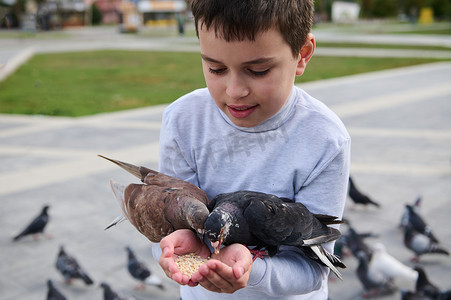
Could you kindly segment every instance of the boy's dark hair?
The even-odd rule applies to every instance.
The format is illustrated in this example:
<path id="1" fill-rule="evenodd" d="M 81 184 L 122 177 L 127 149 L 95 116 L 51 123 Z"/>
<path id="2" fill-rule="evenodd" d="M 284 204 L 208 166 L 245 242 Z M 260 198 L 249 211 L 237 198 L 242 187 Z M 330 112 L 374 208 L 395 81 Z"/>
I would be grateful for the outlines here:
<path id="1" fill-rule="evenodd" d="M 283 38 L 289 45 L 294 56 L 298 55 L 301 48 L 305 42 L 307 35 L 311 30 L 313 19 L 313 0 L 190 0 L 191 10 L 195 19 L 196 33 L 198 34 L 200 26 L 206 26 L 207 31 L 213 28 L 216 34 L 227 41 L 232 41 L 255 40 L 256 35 L 265 31 L 273 27 L 281 32 Z"/>

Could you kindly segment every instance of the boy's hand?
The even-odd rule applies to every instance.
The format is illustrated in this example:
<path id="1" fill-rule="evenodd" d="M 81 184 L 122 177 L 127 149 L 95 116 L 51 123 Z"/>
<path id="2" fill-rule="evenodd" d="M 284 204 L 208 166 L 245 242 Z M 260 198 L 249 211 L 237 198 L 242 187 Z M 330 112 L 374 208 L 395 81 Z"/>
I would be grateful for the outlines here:
<path id="1" fill-rule="evenodd" d="M 168 277 L 182 285 L 196 286 L 199 283 L 192 282 L 188 276 L 181 273 L 178 268 L 177 264 L 175 262 L 178 256 L 190 253 L 194 253 L 206 259 L 210 254 L 209 248 L 196 236 L 194 232 L 188 229 L 181 229 L 175 231 L 161 240 L 160 243 L 160 247 L 162 250 L 162 254 L 159 259 L 159 263 L 162 268 Z"/>
<path id="2" fill-rule="evenodd" d="M 246 286 L 249 278 L 253 263 L 251 254 L 247 248 L 240 244 L 233 244 L 221 249 L 219 255 L 212 254 L 212 259 L 200 267 L 198 271 L 192 277 L 190 282 L 197 283 L 197 282 L 206 289 L 214 292 L 223 293 L 232 293 Z"/>

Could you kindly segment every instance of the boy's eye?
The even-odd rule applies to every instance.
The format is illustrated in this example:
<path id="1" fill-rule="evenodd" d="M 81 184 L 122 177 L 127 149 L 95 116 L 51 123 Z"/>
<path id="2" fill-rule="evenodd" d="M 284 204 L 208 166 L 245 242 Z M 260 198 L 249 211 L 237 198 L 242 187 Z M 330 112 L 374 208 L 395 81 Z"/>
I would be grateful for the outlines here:
<path id="1" fill-rule="evenodd" d="M 223 73 L 226 69 L 224 68 L 215 69 L 209 68 L 209 72 L 215 74 L 219 74 Z"/>
<path id="2" fill-rule="evenodd" d="M 267 74 L 268 72 L 269 74 L 270 69 L 267 69 L 263 71 L 258 71 L 250 70 L 249 68 L 249 72 L 255 76 L 263 76 Z"/>

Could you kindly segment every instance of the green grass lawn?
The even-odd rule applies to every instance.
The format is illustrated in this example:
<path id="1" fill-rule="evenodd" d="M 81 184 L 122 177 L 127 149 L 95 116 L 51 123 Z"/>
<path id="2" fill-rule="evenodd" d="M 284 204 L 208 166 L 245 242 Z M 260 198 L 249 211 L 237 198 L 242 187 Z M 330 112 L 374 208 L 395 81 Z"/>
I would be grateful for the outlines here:
<path id="1" fill-rule="evenodd" d="M 0 113 L 37 114 L 63 116 L 80 116 L 160 104 L 169 103 L 188 92 L 205 86 L 199 53 L 154 52 L 134 51 L 95 51 L 93 52 L 80 52 L 36 55 L 6 80 L 0 83 Z M 303 82 L 398 67 L 437 61 L 433 59 L 367 58 L 343 57 L 313 57 L 307 68 L 306 73 L 296 81 Z"/>

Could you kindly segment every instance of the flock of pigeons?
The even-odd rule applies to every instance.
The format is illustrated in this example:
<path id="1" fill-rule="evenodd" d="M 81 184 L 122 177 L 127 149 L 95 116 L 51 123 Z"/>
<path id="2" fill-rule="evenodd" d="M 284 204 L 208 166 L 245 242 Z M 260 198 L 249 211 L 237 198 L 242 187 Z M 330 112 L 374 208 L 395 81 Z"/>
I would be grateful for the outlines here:
<path id="1" fill-rule="evenodd" d="M 401 290 L 401 300 L 451 300 L 451 290 L 442 291 L 430 281 L 424 268 L 420 264 L 420 257 L 424 255 L 437 254 L 449 256 L 448 250 L 441 246 L 437 238 L 433 233 L 431 228 L 425 221 L 420 212 L 421 196 L 412 204 L 406 204 L 398 226 L 403 232 L 403 243 L 414 255 L 411 260 L 416 265 L 412 268 L 404 264 L 389 254 L 382 243 L 377 243 L 371 246 L 365 242 L 365 239 L 378 236 L 370 232 L 358 232 L 349 220 L 345 220 L 341 230 L 343 234 L 337 241 L 335 245 L 335 253 L 340 256 L 353 256 L 358 262 L 358 266 L 355 272 L 364 289 L 363 297 L 367 298 L 393 294 L 398 288 L 395 283 L 395 279 L 400 278 L 413 282 L 415 290 Z M 349 197 L 353 202 L 354 206 L 360 205 L 365 207 L 372 206 L 379 207 L 381 206 L 357 188 L 351 176 L 349 182 Z"/>
<path id="2" fill-rule="evenodd" d="M 87 285 L 91 285 L 95 283 L 80 264 L 75 257 L 67 253 L 64 247 L 61 244 L 56 260 L 55 266 L 57 270 L 62 276 L 66 285 L 71 285 L 74 280 L 81 280 Z M 128 257 L 127 262 L 127 269 L 130 275 L 140 283 L 134 288 L 140 290 L 144 289 L 146 285 L 154 286 L 164 290 L 161 278 L 153 274 L 145 263 L 137 258 L 131 248 L 127 246 L 126 249 Z M 13 238 L 14 243 L 26 236 L 33 236 L 35 239 L 44 234 L 44 230 L 49 221 L 49 213 L 48 215 L 49 206 L 45 205 L 42 209 L 41 213 L 32 220 L 25 229 Z M 100 286 L 103 290 L 104 300 L 130 300 L 134 298 L 125 296 L 113 290 L 111 286 L 105 282 L 101 282 Z M 47 300 L 65 300 L 68 298 L 62 292 L 55 287 L 51 279 L 47 279 Z"/>
<path id="3" fill-rule="evenodd" d="M 221 246 L 238 242 L 253 248 L 254 260 L 263 255 L 274 255 L 280 246 L 285 245 L 298 247 L 308 258 L 328 267 L 338 278 L 343 279 L 337 268 L 347 268 L 340 258 L 350 253 L 359 261 L 356 273 L 365 290 L 363 297 L 371 297 L 394 293 L 397 288 L 394 281 L 398 276 L 416 282 L 415 291 L 402 291 L 402 300 L 442 300 L 451 299 L 451 291 L 441 291 L 429 281 L 425 271 L 418 263 L 420 256 L 433 253 L 445 255 L 449 255 L 448 251 L 442 247 L 420 214 L 419 209 L 421 198 L 412 205 L 407 205 L 399 226 L 404 230 L 404 243 L 415 255 L 413 259 L 417 264 L 415 268 L 411 268 L 397 260 L 387 252 L 384 245 L 380 243 L 373 246 L 366 244 L 365 239 L 375 236 L 371 233 L 359 233 L 348 220 L 338 220 L 333 216 L 313 214 L 302 204 L 272 195 L 249 191 L 241 191 L 218 195 L 210 202 L 203 191 L 189 183 L 144 167 L 141 167 L 100 156 L 118 165 L 141 180 L 143 184 L 134 184 L 122 185 L 111 181 L 112 189 L 121 207 L 123 214 L 114 220 L 107 228 L 127 220 L 152 242 L 158 242 L 165 236 L 178 229 L 191 229 L 204 239 L 208 237 L 214 251 L 219 253 Z M 88 285 L 94 284 L 92 280 L 73 256 L 69 255 L 61 245 L 55 266 L 68 285 L 76 278 Z M 152 274 L 145 264 L 137 259 L 131 248 L 127 247 L 129 273 L 140 282 L 139 289 L 149 284 L 162 288 L 161 279 Z M 44 206 L 41 213 L 19 234 L 12 240 L 17 241 L 24 236 L 42 234 L 49 219 L 48 206 Z M 358 190 L 350 176 L 349 181 L 349 196 L 356 205 L 372 205 L 379 207 L 380 205 Z M 104 300 L 130 299 L 121 296 L 103 281 Z M 54 286 L 51 280 L 48 280 L 48 299 L 67 299 Z M 334 254 L 327 252 L 321 245 L 331 241 L 336 241 Z M 342 233 L 327 225 L 345 223 L 342 227 Z"/>

